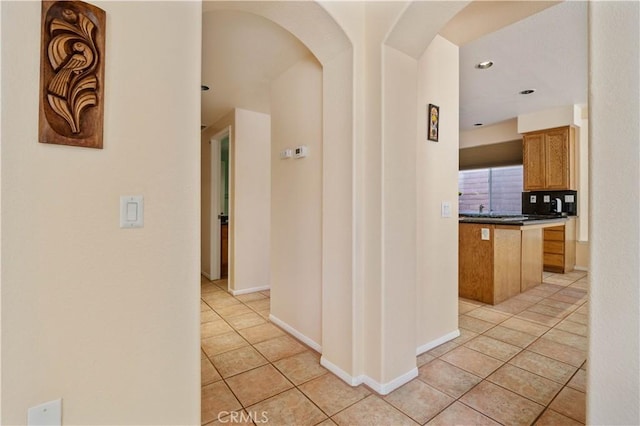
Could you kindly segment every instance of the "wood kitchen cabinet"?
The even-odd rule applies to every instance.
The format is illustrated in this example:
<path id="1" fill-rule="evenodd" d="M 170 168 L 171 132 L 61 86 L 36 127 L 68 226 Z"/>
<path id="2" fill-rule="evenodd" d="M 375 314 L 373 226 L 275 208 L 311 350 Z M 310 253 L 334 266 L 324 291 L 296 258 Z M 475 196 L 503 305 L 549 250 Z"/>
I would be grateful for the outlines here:
<path id="1" fill-rule="evenodd" d="M 575 131 L 573 127 L 568 126 L 527 133 L 523 134 L 523 163 L 524 191 L 549 190 L 576 190 L 575 167 Z"/>
<path id="2" fill-rule="evenodd" d="M 498 304 L 542 282 L 543 261 L 542 256 L 542 226 L 506 226 L 485 224 L 459 223 L 459 296 L 491 304 Z M 482 238 L 483 228 L 486 235 Z"/>
<path id="3" fill-rule="evenodd" d="M 544 229 L 544 270 L 549 272 L 566 273 L 574 270 L 576 257 L 576 241 L 575 218 L 571 218 L 563 225 Z"/>

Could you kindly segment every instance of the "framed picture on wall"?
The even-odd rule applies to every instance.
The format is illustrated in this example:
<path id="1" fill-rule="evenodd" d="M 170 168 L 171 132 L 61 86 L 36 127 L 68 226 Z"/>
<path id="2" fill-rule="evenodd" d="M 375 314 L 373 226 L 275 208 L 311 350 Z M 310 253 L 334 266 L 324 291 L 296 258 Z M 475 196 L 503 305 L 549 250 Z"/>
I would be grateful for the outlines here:
<path id="1" fill-rule="evenodd" d="M 439 106 L 432 104 L 428 104 L 427 114 L 428 124 L 427 134 L 428 136 L 428 140 L 433 141 L 438 141 L 439 133 Z"/>

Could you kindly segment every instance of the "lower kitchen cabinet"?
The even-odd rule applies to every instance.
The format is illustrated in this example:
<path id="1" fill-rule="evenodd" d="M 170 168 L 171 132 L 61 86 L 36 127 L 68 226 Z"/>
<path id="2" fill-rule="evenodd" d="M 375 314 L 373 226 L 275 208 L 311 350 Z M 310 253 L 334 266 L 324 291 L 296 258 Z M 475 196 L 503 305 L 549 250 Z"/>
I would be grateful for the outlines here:
<path id="1" fill-rule="evenodd" d="M 574 270 L 576 258 L 576 239 L 575 218 L 571 218 L 563 225 L 557 226 L 544 229 L 544 270 L 549 272 L 562 273 L 570 272 Z"/>
<path id="2" fill-rule="evenodd" d="M 505 226 L 485 224 L 461 223 L 459 227 L 459 296 L 491 304 L 498 304 L 542 282 L 542 226 Z"/>

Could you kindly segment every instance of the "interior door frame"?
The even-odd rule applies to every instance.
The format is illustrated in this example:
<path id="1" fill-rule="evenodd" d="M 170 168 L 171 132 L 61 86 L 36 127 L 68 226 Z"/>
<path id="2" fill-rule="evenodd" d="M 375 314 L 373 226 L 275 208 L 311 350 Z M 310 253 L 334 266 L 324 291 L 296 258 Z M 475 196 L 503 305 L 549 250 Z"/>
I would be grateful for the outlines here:
<path id="1" fill-rule="evenodd" d="M 221 231 L 219 214 L 221 211 L 220 199 L 221 193 L 220 189 L 221 183 L 221 141 L 226 137 L 230 138 L 231 129 L 230 126 L 215 134 L 210 140 L 211 148 L 211 153 L 210 164 L 211 168 L 210 197 L 210 250 L 211 280 L 219 280 L 221 277 Z"/>

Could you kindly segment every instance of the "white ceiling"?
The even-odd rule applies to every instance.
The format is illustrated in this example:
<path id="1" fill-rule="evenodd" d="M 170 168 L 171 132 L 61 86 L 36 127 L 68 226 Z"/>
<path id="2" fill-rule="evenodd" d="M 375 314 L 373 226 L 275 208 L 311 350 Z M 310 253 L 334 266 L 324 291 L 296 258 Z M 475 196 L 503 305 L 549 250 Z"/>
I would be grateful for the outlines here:
<path id="1" fill-rule="evenodd" d="M 543 10 L 525 19 L 462 45 L 460 49 L 460 130 L 473 129 L 476 122 L 485 126 L 513 118 L 520 114 L 573 104 L 585 104 L 587 99 L 587 7 L 584 1 L 567 1 Z M 202 125 L 210 125 L 233 108 L 237 107 L 269 113 L 269 82 L 295 63 L 312 55 L 304 45 L 283 28 L 266 19 L 253 14 L 230 10 L 214 10 L 203 13 L 203 53 L 202 82 L 212 89 L 202 93 Z M 496 63 L 489 70 L 476 70 L 474 64 L 489 59 Z M 523 89 L 537 89 L 534 94 L 526 96 L 517 94 Z"/>
<path id="2" fill-rule="evenodd" d="M 587 3 L 582 1 L 566 1 L 504 28 L 463 45 L 460 49 L 460 130 L 474 129 L 474 123 L 492 124 L 513 118 L 518 115 L 571 104 L 587 104 Z M 477 70 L 474 65 L 485 60 L 493 60 L 496 65 L 486 70 Z M 526 89 L 535 89 L 536 93 L 520 96 L 519 92 Z"/>
<path id="3" fill-rule="evenodd" d="M 203 13 L 202 84 L 209 86 L 211 90 L 202 92 L 201 120 L 204 126 L 211 125 L 235 107 L 266 113 L 270 112 L 270 82 L 294 64 L 311 55 L 309 51 L 300 41 L 285 30 L 271 21 L 254 14 L 230 10 L 219 10 Z"/>

